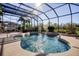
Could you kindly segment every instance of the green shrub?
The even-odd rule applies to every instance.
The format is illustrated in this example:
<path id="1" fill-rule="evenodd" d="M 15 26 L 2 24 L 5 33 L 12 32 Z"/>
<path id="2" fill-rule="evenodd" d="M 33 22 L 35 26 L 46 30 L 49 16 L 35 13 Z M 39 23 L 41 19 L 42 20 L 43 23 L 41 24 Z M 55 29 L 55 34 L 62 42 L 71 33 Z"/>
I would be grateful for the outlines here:
<path id="1" fill-rule="evenodd" d="M 77 36 L 79 36 L 79 31 L 76 31 Z"/>
<path id="2" fill-rule="evenodd" d="M 72 27 L 70 23 L 69 22 L 66 26 L 66 29 L 69 34 L 75 34 L 76 32 L 76 25 L 74 24 L 72 24 Z"/>
<path id="3" fill-rule="evenodd" d="M 55 29 L 53 26 L 49 26 L 48 29 L 49 32 L 54 32 L 54 28 Z"/>

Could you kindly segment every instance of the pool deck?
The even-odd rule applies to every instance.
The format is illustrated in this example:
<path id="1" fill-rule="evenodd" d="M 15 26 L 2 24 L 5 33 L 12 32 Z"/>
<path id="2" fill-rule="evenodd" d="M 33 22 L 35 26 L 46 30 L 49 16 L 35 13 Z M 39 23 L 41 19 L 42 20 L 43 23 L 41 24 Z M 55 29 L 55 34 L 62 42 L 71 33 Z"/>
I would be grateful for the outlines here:
<path id="1" fill-rule="evenodd" d="M 33 53 L 29 51 L 25 50 L 20 47 L 20 41 L 17 41 L 17 42 L 6 44 L 3 46 L 3 56 L 33 56 L 37 54 L 38 53 Z M 70 46 L 71 46 L 71 50 L 70 48 L 68 51 L 60 53 L 51 53 L 46 56 L 79 56 L 79 39 L 77 39 L 74 37 L 70 37 L 61 35 L 61 39 L 62 38 L 67 41 L 68 41 Z M 0 37 L 2 37 L 1 34 Z"/>

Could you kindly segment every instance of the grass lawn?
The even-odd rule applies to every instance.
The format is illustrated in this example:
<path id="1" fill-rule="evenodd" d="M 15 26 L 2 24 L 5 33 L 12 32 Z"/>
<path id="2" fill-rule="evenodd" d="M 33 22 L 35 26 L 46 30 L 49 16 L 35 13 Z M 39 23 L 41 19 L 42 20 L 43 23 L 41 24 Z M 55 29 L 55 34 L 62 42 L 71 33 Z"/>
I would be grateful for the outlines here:
<path id="1" fill-rule="evenodd" d="M 66 33 L 68 31 L 64 29 L 59 29 L 59 32 L 62 33 Z M 58 32 L 58 29 L 53 30 L 56 32 Z"/>

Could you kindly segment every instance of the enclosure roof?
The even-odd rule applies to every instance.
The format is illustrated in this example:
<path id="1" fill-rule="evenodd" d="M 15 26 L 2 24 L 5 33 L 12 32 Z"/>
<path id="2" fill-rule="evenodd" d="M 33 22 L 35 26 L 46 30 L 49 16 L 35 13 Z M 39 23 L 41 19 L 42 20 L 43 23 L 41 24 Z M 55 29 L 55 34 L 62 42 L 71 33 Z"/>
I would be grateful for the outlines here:
<path id="1" fill-rule="evenodd" d="M 42 20 L 41 21 L 47 20 L 51 20 L 50 21 L 54 19 L 60 20 L 61 23 L 62 21 L 61 20 L 67 21 L 66 20 L 66 19 L 70 19 L 71 20 L 75 19 L 76 21 L 73 22 L 79 23 L 78 21 L 79 17 L 79 4 L 77 3 L 43 3 L 38 6 L 36 4 L 32 3 L 13 3 L 15 4 L 11 3 L 1 3 L 3 9 L 4 15 L 8 15 L 13 16 L 18 19 L 18 18 L 22 16 L 32 18 L 37 20 L 38 21 Z"/>

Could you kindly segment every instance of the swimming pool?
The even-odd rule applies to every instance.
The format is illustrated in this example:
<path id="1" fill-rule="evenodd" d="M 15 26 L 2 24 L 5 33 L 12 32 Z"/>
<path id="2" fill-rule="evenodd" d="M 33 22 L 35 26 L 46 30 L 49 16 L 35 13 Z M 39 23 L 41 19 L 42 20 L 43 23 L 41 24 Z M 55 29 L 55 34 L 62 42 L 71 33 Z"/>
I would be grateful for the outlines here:
<path id="1" fill-rule="evenodd" d="M 23 49 L 26 50 L 33 52 L 38 52 L 47 54 L 50 53 L 57 53 L 66 51 L 70 49 L 70 47 L 66 42 L 62 41 L 61 40 L 60 38 L 56 36 L 54 37 L 50 37 L 44 34 L 40 34 L 38 35 L 32 35 L 26 36 L 22 38 L 21 39 L 21 43 L 20 44 Z"/>

